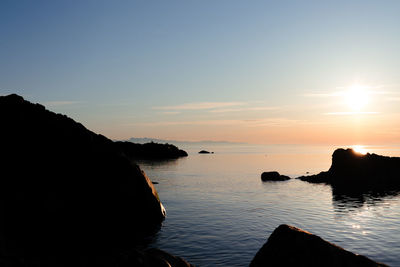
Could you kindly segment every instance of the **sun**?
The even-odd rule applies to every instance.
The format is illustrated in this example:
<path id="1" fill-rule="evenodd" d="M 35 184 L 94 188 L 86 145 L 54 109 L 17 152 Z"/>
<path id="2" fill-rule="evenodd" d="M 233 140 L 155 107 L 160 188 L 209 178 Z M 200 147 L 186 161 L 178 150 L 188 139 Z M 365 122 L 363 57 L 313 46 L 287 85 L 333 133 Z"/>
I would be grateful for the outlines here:
<path id="1" fill-rule="evenodd" d="M 352 148 L 354 151 L 358 153 L 363 155 L 367 154 L 368 151 L 367 150 L 364 146 L 358 145 L 353 145 Z"/>
<path id="2" fill-rule="evenodd" d="M 361 111 L 368 103 L 369 101 L 369 96 L 365 86 L 359 85 L 360 84 L 357 84 L 350 86 L 346 92 L 344 93 L 346 102 L 350 109 L 357 112 Z"/>

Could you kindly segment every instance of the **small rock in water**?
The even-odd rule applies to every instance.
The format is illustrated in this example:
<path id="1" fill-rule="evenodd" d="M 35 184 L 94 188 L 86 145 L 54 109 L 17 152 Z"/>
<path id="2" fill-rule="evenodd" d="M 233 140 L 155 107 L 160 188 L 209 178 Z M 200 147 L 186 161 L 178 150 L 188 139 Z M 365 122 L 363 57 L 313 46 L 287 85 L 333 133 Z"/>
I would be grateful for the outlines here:
<path id="1" fill-rule="evenodd" d="M 262 181 L 283 181 L 288 180 L 291 178 L 289 177 L 284 175 L 278 174 L 280 173 L 276 171 L 273 171 L 269 172 L 263 172 L 261 176 Z"/>

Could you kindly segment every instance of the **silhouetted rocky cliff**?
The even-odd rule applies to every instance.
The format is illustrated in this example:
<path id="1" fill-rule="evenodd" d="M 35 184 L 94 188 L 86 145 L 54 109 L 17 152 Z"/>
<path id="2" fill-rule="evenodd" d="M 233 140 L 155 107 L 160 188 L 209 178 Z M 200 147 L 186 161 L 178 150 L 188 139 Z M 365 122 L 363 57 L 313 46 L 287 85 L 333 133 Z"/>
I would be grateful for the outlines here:
<path id="1" fill-rule="evenodd" d="M 161 144 L 152 142 L 143 144 L 134 143 L 127 141 L 118 141 L 114 143 L 130 158 L 135 159 L 158 160 L 171 159 L 175 159 L 181 157 L 185 157 L 189 155 L 184 151 L 171 144 Z"/>
<path id="2" fill-rule="evenodd" d="M 368 188 L 375 189 L 398 188 L 400 187 L 400 157 L 392 157 L 382 156 L 375 154 L 369 154 L 364 155 L 357 153 L 351 149 L 336 149 L 332 156 L 332 164 L 329 170 L 315 175 L 298 177 L 302 180 L 314 183 L 328 183 L 335 187 L 345 189 L 357 189 Z"/>
<path id="3" fill-rule="evenodd" d="M 87 130 L 84 126 L 65 116 L 48 111 L 42 105 L 29 103 L 18 95 L 0 96 L 0 178 L 0 264 L 4 265 L 8 262 L 32 265 L 43 265 L 47 262 L 49 266 L 80 266 L 84 262 L 104 259 L 112 251 L 130 248 L 140 243 L 144 237 L 158 229 L 165 215 L 156 191 L 151 182 L 140 168 L 132 163 L 111 140 Z"/>

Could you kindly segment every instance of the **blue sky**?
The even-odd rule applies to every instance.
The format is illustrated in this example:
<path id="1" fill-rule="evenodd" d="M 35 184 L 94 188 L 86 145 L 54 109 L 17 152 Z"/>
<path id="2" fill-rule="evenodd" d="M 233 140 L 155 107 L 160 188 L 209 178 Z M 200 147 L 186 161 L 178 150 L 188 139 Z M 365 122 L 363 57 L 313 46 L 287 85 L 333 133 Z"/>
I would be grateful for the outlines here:
<path id="1" fill-rule="evenodd" d="M 18 93 L 30 101 L 43 103 L 51 110 L 66 114 L 95 131 L 115 139 L 134 137 L 149 137 L 186 140 L 223 140 L 268 143 L 347 142 L 398 142 L 397 136 L 400 92 L 400 1 L 395 1 L 0 1 L 0 94 Z M 343 103 L 340 92 L 355 83 L 360 84 L 369 91 L 370 99 L 362 115 L 353 115 Z M 360 136 L 360 132 L 375 129 L 372 136 Z M 335 136 L 328 136 L 335 129 Z M 314 135 L 327 137 L 318 139 Z"/>

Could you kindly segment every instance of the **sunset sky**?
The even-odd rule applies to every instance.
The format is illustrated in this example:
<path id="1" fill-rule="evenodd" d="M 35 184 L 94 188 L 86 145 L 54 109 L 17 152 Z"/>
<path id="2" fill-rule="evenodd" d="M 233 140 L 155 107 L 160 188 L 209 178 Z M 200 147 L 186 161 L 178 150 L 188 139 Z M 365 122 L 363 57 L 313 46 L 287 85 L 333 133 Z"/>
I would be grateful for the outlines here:
<path id="1" fill-rule="evenodd" d="M 232 0 L 204 1 L 25 1 L 2 0 L 0 4 L 0 95 L 18 93 L 31 102 L 39 102 L 52 111 L 65 114 L 82 123 L 89 129 L 113 139 L 127 139 L 131 137 L 146 137 L 185 141 L 218 140 L 266 144 L 400 144 L 400 1 L 236 1 Z"/>

